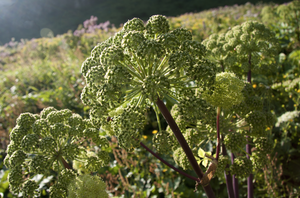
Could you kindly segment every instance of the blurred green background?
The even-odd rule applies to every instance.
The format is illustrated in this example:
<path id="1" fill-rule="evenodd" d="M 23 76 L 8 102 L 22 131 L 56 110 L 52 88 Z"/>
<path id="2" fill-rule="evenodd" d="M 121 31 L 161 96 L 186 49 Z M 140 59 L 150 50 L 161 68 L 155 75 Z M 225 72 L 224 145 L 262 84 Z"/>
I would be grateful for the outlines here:
<path id="1" fill-rule="evenodd" d="M 75 30 L 77 26 L 92 15 L 98 17 L 98 22 L 102 22 L 109 21 L 117 27 L 134 17 L 138 17 L 146 21 L 151 15 L 160 14 L 168 16 L 176 16 L 190 12 L 199 12 L 208 9 L 226 5 L 230 6 L 236 4 L 240 5 L 250 1 L 253 4 L 260 2 L 272 2 L 269 0 L 253 0 L 249 1 L 245 0 L 228 0 L 224 1 L 220 0 L 205 1 L 193 0 L 142 0 L 83 0 L 0 0 L 0 45 L 9 42 L 13 36 L 17 41 L 24 37 L 28 39 L 41 37 L 41 31 L 44 27 L 50 29 L 54 35 L 62 34 L 70 30 Z M 274 3 L 284 3 L 284 0 L 273 0 Z"/>

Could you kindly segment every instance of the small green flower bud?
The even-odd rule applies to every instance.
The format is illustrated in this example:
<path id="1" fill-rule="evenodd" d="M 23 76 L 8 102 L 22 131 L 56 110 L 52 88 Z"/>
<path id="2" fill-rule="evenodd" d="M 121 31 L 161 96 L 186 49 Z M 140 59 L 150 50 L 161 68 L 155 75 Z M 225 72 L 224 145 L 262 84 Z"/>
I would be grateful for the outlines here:
<path id="1" fill-rule="evenodd" d="M 33 157 L 30 161 L 28 167 L 29 165 L 29 168 L 30 172 L 37 174 L 45 174 L 49 168 L 49 159 L 46 157 L 41 155 L 37 155 Z"/>
<path id="2" fill-rule="evenodd" d="M 129 31 L 131 32 L 127 32 L 123 37 L 122 42 L 122 47 L 129 52 L 132 53 L 136 52 L 140 44 L 146 40 L 144 36 L 141 32 L 133 31 Z"/>
<path id="3" fill-rule="evenodd" d="M 38 188 L 39 186 L 36 181 L 28 179 L 29 180 L 26 180 L 23 184 L 22 189 L 22 193 L 23 197 L 34 197 L 35 193 L 36 194 L 35 192 Z"/>
<path id="4" fill-rule="evenodd" d="M 92 138 L 98 136 L 99 136 L 99 130 L 98 130 L 94 128 L 88 128 L 84 130 L 83 133 L 86 138 Z"/>
<path id="5" fill-rule="evenodd" d="M 230 160 L 228 156 L 224 156 L 222 155 L 220 156 L 219 156 L 217 169 L 216 170 L 216 175 L 219 177 L 223 177 L 224 175 L 224 171 L 227 171 L 228 173 L 229 169 L 228 167 L 228 171 L 226 168 L 227 165 L 230 165 Z"/>
<path id="6" fill-rule="evenodd" d="M 90 69 L 91 68 L 95 66 L 98 66 L 100 64 L 100 60 L 98 63 L 95 58 L 91 57 L 87 58 L 83 63 L 81 69 L 81 74 L 82 72 L 83 76 L 86 76 L 88 72 Z M 45 118 L 47 117 L 43 117 L 41 118 Z M 95 49 L 97 47 L 96 45 Z"/>
<path id="7" fill-rule="evenodd" d="M 80 150 L 77 144 L 69 144 L 65 145 L 62 149 L 63 155 L 67 157 L 69 159 L 73 160 L 80 152 Z"/>
<path id="8" fill-rule="evenodd" d="M 268 163 L 268 159 L 265 153 L 261 152 L 257 151 L 259 152 L 253 152 L 250 159 L 251 159 L 253 166 L 253 171 L 257 171 L 265 167 Z"/>
<path id="9" fill-rule="evenodd" d="M 100 145 L 102 146 L 100 147 L 107 148 L 108 148 L 109 144 L 108 140 L 104 137 L 99 135 L 96 136 L 92 138 L 92 139 L 95 144 L 99 146 Z"/>
<path id="10" fill-rule="evenodd" d="M 232 176 L 233 175 L 235 175 L 240 178 L 244 178 L 248 177 L 248 175 L 252 173 L 252 162 L 245 156 L 239 156 L 234 159 L 234 163 L 233 164 L 230 168 Z"/>
<path id="11" fill-rule="evenodd" d="M 46 119 L 49 113 L 53 111 L 57 111 L 58 110 L 53 107 L 48 107 L 46 108 L 45 108 L 41 111 L 40 116 L 41 118 Z"/>
<path id="12" fill-rule="evenodd" d="M 233 105 L 237 105 L 243 101 L 243 96 L 242 91 L 244 87 L 244 84 L 242 80 L 238 79 L 235 75 L 236 74 L 225 72 L 223 72 L 216 75 L 216 81 L 215 79 L 214 89 L 212 94 L 209 94 L 210 91 L 205 92 L 204 95 L 204 99 L 206 100 L 214 106 L 223 108 L 228 109 L 232 107 Z"/>
<path id="13" fill-rule="evenodd" d="M 273 143 L 271 139 L 269 138 L 261 137 L 263 138 L 255 138 L 254 142 L 255 146 L 255 147 L 258 151 L 266 156 L 266 155 L 271 153 L 273 149 Z"/>
<path id="14" fill-rule="evenodd" d="M 104 198 L 108 198 L 108 195 L 105 190 L 106 186 L 105 182 L 104 182 L 97 176 L 85 175 L 81 175 L 79 176 L 78 176 L 72 181 L 68 187 L 68 198 L 87 198 L 85 197 L 93 198 L 97 198 L 99 197 Z"/>
<path id="15" fill-rule="evenodd" d="M 184 135 L 185 138 L 190 147 L 192 148 L 196 146 L 198 146 L 198 144 L 202 141 L 204 137 L 203 138 L 203 133 L 198 130 L 199 129 L 193 128 L 189 128 L 185 130 L 183 135 Z"/>
<path id="16" fill-rule="evenodd" d="M 51 111 L 47 116 L 47 118 L 46 118 L 50 124 L 60 123 L 64 121 L 63 120 L 64 118 L 62 113 L 59 112 L 61 111 Z"/>
<path id="17" fill-rule="evenodd" d="M 246 143 L 246 139 L 244 135 L 240 133 L 236 132 L 232 132 L 227 134 L 224 139 L 224 144 L 225 144 L 227 149 L 228 149 L 232 152 L 237 152 L 241 150 L 239 149 L 243 149 L 243 148 Z"/>
<path id="18" fill-rule="evenodd" d="M 6 154 L 6 156 L 3 161 L 3 163 L 8 169 L 10 166 L 10 155 L 8 154 Z"/>
<path id="19" fill-rule="evenodd" d="M 192 168 L 188 159 L 186 155 L 181 147 L 180 147 L 176 149 L 173 154 L 174 162 L 175 160 L 176 164 L 183 168 L 185 170 L 191 170 Z"/>
<path id="20" fill-rule="evenodd" d="M 55 123 L 55 124 L 50 126 L 50 133 L 53 138 L 56 139 L 69 133 L 70 127 L 70 126 L 60 123 Z"/>
<path id="21" fill-rule="evenodd" d="M 31 131 L 32 127 L 32 125 L 36 120 L 35 116 L 33 114 L 29 113 L 22 113 L 17 119 L 16 121 L 17 125 L 21 126 L 26 130 Z"/>
<path id="22" fill-rule="evenodd" d="M 56 183 L 49 188 L 50 194 L 50 198 L 67 198 L 67 187 L 59 183 Z"/>
<path id="23" fill-rule="evenodd" d="M 83 120 L 81 116 L 78 114 L 73 114 L 69 117 L 69 121 L 68 122 L 71 127 L 72 127 L 76 126 L 81 125 L 83 124 Z"/>
<path id="24" fill-rule="evenodd" d="M 48 153 L 52 153 L 52 154 L 56 152 L 57 147 L 57 143 L 56 143 L 55 139 L 54 139 L 51 137 L 46 137 L 42 139 L 41 139 L 39 144 L 40 146 L 40 148 L 43 152 Z"/>
<path id="25" fill-rule="evenodd" d="M 27 135 L 22 139 L 21 144 L 22 149 L 26 152 L 28 152 L 32 151 L 37 147 L 39 138 L 37 134 L 29 134 Z"/>
<path id="26" fill-rule="evenodd" d="M 27 156 L 22 150 L 18 150 L 14 152 L 9 158 L 9 166 L 7 166 L 11 169 L 13 169 L 13 168 L 21 165 L 25 160 Z"/>
<path id="27" fill-rule="evenodd" d="M 166 17 L 161 15 L 152 15 L 147 22 L 146 27 L 147 34 L 155 35 L 156 34 L 163 34 L 168 32 L 170 28 L 168 21 Z"/>
<path id="28" fill-rule="evenodd" d="M 246 117 L 245 121 L 249 124 L 250 124 L 251 128 L 251 134 L 249 135 L 260 137 L 264 137 L 266 132 L 265 133 L 266 123 L 266 119 L 265 114 L 261 111 L 252 111 L 246 115 Z"/>
<path id="29" fill-rule="evenodd" d="M 91 68 L 99 65 L 100 63 L 100 56 L 102 51 L 106 48 L 111 46 L 112 44 L 106 40 L 106 41 L 103 42 L 96 45 L 91 52 L 92 57 L 91 58 L 93 59 L 86 59 L 88 60 L 86 64 L 88 64 L 90 65 L 84 68 L 82 67 L 82 70 L 84 69 L 84 73 L 83 71 L 82 72 L 86 78 L 86 75 Z"/>
<path id="30" fill-rule="evenodd" d="M 48 121 L 45 119 L 40 119 L 36 121 L 35 121 L 33 125 L 33 133 L 37 134 L 38 135 L 47 136 L 49 135 L 49 131 L 50 127 Z"/>
<path id="31" fill-rule="evenodd" d="M 163 56 L 165 53 L 165 49 L 163 45 L 155 40 L 146 40 L 140 44 L 137 49 L 137 55 L 142 58 L 147 57 L 157 56 L 158 58 L 163 57 Z"/>
<path id="32" fill-rule="evenodd" d="M 180 42 L 182 42 L 188 40 L 192 40 L 192 35 L 191 31 L 188 30 L 184 28 L 177 28 L 179 29 L 172 30 L 170 33 L 176 36 L 177 40 Z"/>
<path id="33" fill-rule="evenodd" d="M 10 185 L 16 187 L 21 185 L 23 181 L 22 168 L 20 167 L 16 167 L 11 170 L 10 171 L 8 175 L 8 181 Z"/>
<path id="34" fill-rule="evenodd" d="M 165 131 L 164 130 L 160 131 L 154 135 L 152 140 L 153 142 L 153 144 L 157 151 L 157 153 L 165 154 L 169 152 L 170 150 L 170 148 L 168 142 L 168 138 L 169 134 Z"/>
<path id="35" fill-rule="evenodd" d="M 16 150 L 20 149 L 20 144 L 16 143 L 13 141 L 11 141 L 7 148 L 6 152 L 8 153 L 6 154 L 12 155 Z"/>
<path id="36" fill-rule="evenodd" d="M 109 47 L 104 49 L 101 54 L 100 57 L 100 61 L 102 65 L 114 65 L 118 63 L 119 61 L 123 61 L 124 57 L 125 57 L 122 50 L 119 46 L 118 46 L 113 45 Z"/>
<path id="37" fill-rule="evenodd" d="M 137 18 L 134 18 L 128 21 L 124 24 L 123 29 L 125 31 L 143 31 L 145 29 L 144 24 L 144 23 L 141 19 Z"/>
<path id="38" fill-rule="evenodd" d="M 71 169 L 63 169 L 60 173 L 60 175 L 58 177 L 58 182 L 64 186 L 68 186 L 73 179 L 75 179 L 76 175 L 76 173 Z"/>
<path id="39" fill-rule="evenodd" d="M 22 139 L 23 139 L 24 136 L 28 134 L 29 131 L 22 126 L 17 125 L 17 126 L 14 127 L 10 134 L 10 140 L 15 142 L 16 143 L 20 144 Z"/>

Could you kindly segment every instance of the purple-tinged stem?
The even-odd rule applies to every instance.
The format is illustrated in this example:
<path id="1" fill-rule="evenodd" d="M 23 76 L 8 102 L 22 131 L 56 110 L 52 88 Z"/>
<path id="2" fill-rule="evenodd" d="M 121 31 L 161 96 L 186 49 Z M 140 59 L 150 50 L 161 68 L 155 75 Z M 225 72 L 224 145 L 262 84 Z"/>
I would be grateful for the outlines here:
<path id="1" fill-rule="evenodd" d="M 67 163 L 63 157 L 60 157 L 62 162 L 64 166 L 64 168 L 68 169 L 72 169 L 72 167 Z"/>
<path id="2" fill-rule="evenodd" d="M 200 180 L 202 179 L 204 175 L 193 154 L 190 148 L 182 134 L 178 126 L 167 108 L 162 100 L 161 101 L 159 97 L 157 97 L 156 105 L 157 105 L 165 119 L 168 124 L 173 132 L 175 136 L 185 153 L 190 163 Z M 208 184 L 207 186 L 203 186 L 204 189 L 208 197 L 209 198 L 215 198 L 214 192 L 212 190 L 211 186 Z"/>
<path id="3" fill-rule="evenodd" d="M 224 169 L 224 174 L 226 181 L 227 190 L 228 194 L 228 198 L 235 198 L 234 195 L 232 181 L 232 179 L 230 171 L 225 171 Z M 226 156 L 227 154 L 226 148 L 223 142 L 223 138 L 224 139 L 222 135 L 222 152 L 223 156 Z M 226 166 L 226 169 L 230 168 L 229 167 L 228 163 Z"/>
<path id="4" fill-rule="evenodd" d="M 254 193 L 253 182 L 253 174 L 250 174 L 247 179 L 247 192 L 248 196 L 246 197 L 251 198 L 255 197 L 254 196 L 253 191 Z M 250 138 L 248 135 L 247 138 L 248 144 L 246 146 L 246 152 L 250 154 L 251 156 L 251 145 L 249 144 L 250 142 Z M 249 160 L 250 158 L 250 157 L 248 154 L 246 155 Z"/>
<path id="5" fill-rule="evenodd" d="M 220 107 L 217 107 L 217 122 L 216 120 L 217 128 L 217 142 L 216 155 L 216 159 L 218 162 L 220 150 L 220 128 L 219 124 L 220 126 L 219 120 L 220 122 Z"/>
<path id="6" fill-rule="evenodd" d="M 247 187 L 248 185 L 247 190 L 248 198 L 253 198 L 253 190 L 254 192 L 253 185 L 253 174 L 250 174 L 248 178 L 247 179 Z M 246 152 L 250 155 L 247 155 L 247 158 L 250 159 L 251 151 L 251 145 L 249 144 L 250 140 L 250 137 L 249 136 L 245 137 L 247 138 L 247 142 L 248 142 L 246 145 Z M 249 59 L 248 61 L 250 66 L 249 69 L 247 77 L 247 81 L 251 84 L 251 52 L 249 55 Z"/>
<path id="7" fill-rule="evenodd" d="M 200 182 L 200 180 L 199 179 L 188 174 L 179 169 L 178 169 L 172 165 L 170 164 L 162 158 L 157 154 L 154 152 L 144 144 L 141 142 L 140 141 L 140 145 L 143 147 L 155 157 L 160 160 L 160 161 L 168 166 L 180 174 L 185 176 L 195 181 Z"/>
<path id="8" fill-rule="evenodd" d="M 239 193 L 238 180 L 235 176 L 236 175 L 232 175 L 233 185 L 234 194 L 234 198 L 238 198 L 239 197 Z M 233 153 L 231 153 L 231 162 L 233 165 L 235 157 Z"/>

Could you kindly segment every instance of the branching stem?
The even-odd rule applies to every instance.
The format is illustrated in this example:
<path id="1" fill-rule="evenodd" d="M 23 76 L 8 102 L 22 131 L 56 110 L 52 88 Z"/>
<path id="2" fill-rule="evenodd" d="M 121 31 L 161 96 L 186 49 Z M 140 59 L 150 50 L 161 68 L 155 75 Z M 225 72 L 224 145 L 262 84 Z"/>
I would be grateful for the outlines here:
<path id="1" fill-rule="evenodd" d="M 143 147 L 154 156 L 162 162 L 180 174 L 189 178 L 195 181 L 200 182 L 200 180 L 199 179 L 188 174 L 177 168 L 170 164 L 162 158 L 157 154 L 154 152 L 149 148 L 141 142 L 140 141 L 140 145 Z"/>
<path id="2" fill-rule="evenodd" d="M 60 162 L 61 160 L 62 165 L 63 163 L 64 168 L 68 169 L 72 169 L 72 168 L 65 160 L 65 159 L 61 156 L 59 160 Z"/>
<path id="3" fill-rule="evenodd" d="M 232 179 L 230 171 L 228 171 L 224 170 L 224 177 L 225 175 L 227 189 L 228 195 L 229 198 L 236 198 L 234 197 L 233 186 Z M 223 141 L 224 137 L 222 136 L 221 135 L 222 139 L 222 152 L 223 156 L 226 156 L 227 154 L 226 148 L 224 143 Z M 226 169 L 230 168 L 229 167 L 228 163 L 226 166 Z"/>
<path id="4" fill-rule="evenodd" d="M 185 153 L 190 163 L 200 180 L 202 179 L 204 175 L 193 154 L 190 148 L 182 134 L 178 126 L 175 121 L 171 115 L 169 111 L 162 100 L 158 97 L 156 103 L 162 114 L 169 125 L 174 134 Z M 203 186 L 204 189 L 208 197 L 209 198 L 215 198 L 214 192 L 212 190 L 211 186 L 208 184 L 207 186 Z"/>

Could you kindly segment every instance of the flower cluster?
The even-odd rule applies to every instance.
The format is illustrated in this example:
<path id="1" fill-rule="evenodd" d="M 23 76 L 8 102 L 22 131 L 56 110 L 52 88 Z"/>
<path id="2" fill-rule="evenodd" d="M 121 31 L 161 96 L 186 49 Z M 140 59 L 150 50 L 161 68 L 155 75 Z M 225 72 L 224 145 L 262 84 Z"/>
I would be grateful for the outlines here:
<path id="1" fill-rule="evenodd" d="M 251 160 L 249 159 L 245 156 L 240 156 L 236 158 L 235 157 L 234 162 L 230 168 L 231 174 L 235 175 L 240 178 L 245 178 L 250 174 L 252 173 L 253 166 Z"/>
<path id="2" fill-rule="evenodd" d="M 92 50 L 91 55 L 82 65 L 81 71 L 86 80 L 86 86 L 83 91 L 81 97 L 83 103 L 91 107 L 90 116 L 94 126 L 100 127 L 109 134 L 117 136 L 120 144 L 123 148 L 131 150 L 137 146 L 140 140 L 147 109 L 152 106 L 158 115 L 159 111 L 155 104 L 158 98 L 169 101 L 172 103 L 179 103 L 181 114 L 191 110 L 192 118 L 200 114 L 194 107 L 199 103 L 202 108 L 203 99 L 196 95 L 196 85 L 205 85 L 205 89 L 215 81 L 216 69 L 215 65 L 204 59 L 206 51 L 204 46 L 199 42 L 192 40 L 191 32 L 182 28 L 170 31 L 168 20 L 165 16 L 156 15 L 151 17 L 145 25 L 141 19 L 135 18 L 125 23 L 123 29 L 112 37 L 99 44 Z M 163 131 L 159 131 L 157 136 L 166 138 L 168 136 Z M 162 141 L 156 149 L 164 150 L 162 146 L 166 140 Z M 211 105 L 207 105 L 201 109 L 204 112 Z M 188 89 L 192 91 L 187 95 L 182 94 Z M 154 141 L 158 141 L 157 137 Z"/>
<path id="3" fill-rule="evenodd" d="M 216 34 L 211 35 L 210 37 L 202 42 L 207 48 L 209 52 L 210 56 L 217 60 L 218 63 L 223 69 L 234 72 L 237 75 L 242 75 L 246 73 L 250 70 L 256 73 L 266 72 L 270 72 L 275 66 L 275 64 L 270 64 L 270 62 L 275 63 L 275 56 L 279 46 L 274 34 L 262 24 L 258 22 L 254 21 L 247 21 L 240 25 L 237 25 L 227 32 L 218 35 Z"/>
<path id="4" fill-rule="evenodd" d="M 251 85 L 251 73 L 266 75 L 271 72 L 276 65 L 276 57 L 278 50 L 278 42 L 273 33 L 261 23 L 254 21 L 247 21 L 230 29 L 226 33 L 214 34 L 201 43 L 207 48 L 207 53 L 210 59 L 215 61 L 224 73 L 217 74 L 217 77 L 224 74 L 228 75 L 232 73 L 238 78 L 247 77 L 247 82 L 242 82 L 235 88 L 233 92 L 227 90 L 226 83 L 230 85 L 230 81 L 228 77 L 218 86 L 218 80 L 215 81 L 215 88 L 204 92 L 207 101 L 213 105 L 222 107 L 222 118 L 220 118 L 220 128 L 225 137 L 223 142 L 228 150 L 235 154 L 239 154 L 246 144 L 246 136 L 248 136 L 248 141 L 254 137 L 256 142 L 260 142 L 268 139 L 269 133 L 267 129 L 273 126 L 276 120 L 270 110 L 268 98 L 270 91 L 269 87 L 263 84 L 255 85 Z M 247 169 L 247 173 L 242 173 L 242 167 L 252 161 L 254 167 L 261 168 L 260 164 L 263 164 L 263 160 L 266 159 L 266 153 L 262 151 L 262 147 L 257 144 L 256 149 L 251 158 L 251 161 L 245 159 L 236 159 L 231 167 L 233 172 L 240 177 L 246 176 L 251 172 L 252 168 Z M 215 128 L 212 124 L 209 128 Z M 228 97 L 229 93 L 233 96 Z M 269 147 L 268 151 L 272 150 Z"/>
<path id="5" fill-rule="evenodd" d="M 94 16 L 91 16 L 91 18 L 83 22 L 83 27 L 80 29 L 75 30 L 73 34 L 74 36 L 78 36 L 78 37 L 84 34 L 85 33 L 93 33 L 98 29 L 102 29 L 106 31 L 108 31 L 108 26 L 109 28 L 110 22 L 108 21 L 104 22 L 97 25 L 97 22 L 98 18 Z"/>
<path id="6" fill-rule="evenodd" d="M 213 87 L 214 89 L 213 91 L 209 90 L 204 93 L 204 98 L 215 107 L 220 107 L 226 109 L 230 109 L 233 105 L 237 105 L 241 103 L 242 102 L 244 98 L 243 97 L 242 91 L 244 87 L 244 82 L 235 76 L 235 74 L 226 72 L 217 73 L 215 82 Z"/>
<path id="7" fill-rule="evenodd" d="M 105 190 L 106 186 L 106 185 L 98 176 L 84 175 L 80 175 L 73 179 L 68 186 L 68 198 L 87 198 L 85 197 L 93 198 L 97 198 L 99 197 L 104 198 L 108 198 L 108 195 Z"/>
<path id="8" fill-rule="evenodd" d="M 36 181 L 32 179 L 35 175 L 40 174 L 47 176 L 57 173 L 58 177 L 57 181 L 50 189 L 50 197 L 66 197 L 68 184 L 75 177 L 77 173 L 71 170 L 68 162 L 79 159 L 82 161 L 87 171 L 95 171 L 109 163 L 109 156 L 107 152 L 101 150 L 101 148 L 108 147 L 108 142 L 106 138 L 100 135 L 98 130 L 91 125 L 89 120 L 82 119 L 81 115 L 74 114 L 69 110 L 57 110 L 51 106 L 43 110 L 40 115 L 28 113 L 24 113 L 19 116 L 17 120 L 17 124 L 10 133 L 10 143 L 7 149 L 7 155 L 3 163 L 11 169 L 9 176 L 10 190 L 15 194 L 22 193 L 24 197 L 32 196 L 39 193 Z M 97 153 L 92 151 L 93 155 L 89 155 L 85 147 L 80 145 L 92 143 L 100 149 Z M 91 161 L 96 161 L 96 164 L 91 163 Z"/>

